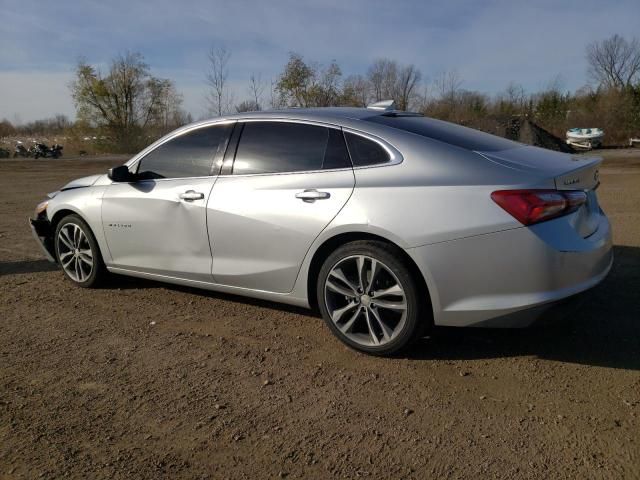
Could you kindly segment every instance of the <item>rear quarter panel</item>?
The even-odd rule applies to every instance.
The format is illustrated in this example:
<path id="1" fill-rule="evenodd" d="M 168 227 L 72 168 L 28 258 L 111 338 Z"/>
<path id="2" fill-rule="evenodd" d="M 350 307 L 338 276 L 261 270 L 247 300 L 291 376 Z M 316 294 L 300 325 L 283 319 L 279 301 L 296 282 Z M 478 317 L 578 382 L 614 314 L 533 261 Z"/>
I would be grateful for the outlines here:
<path id="1" fill-rule="evenodd" d="M 490 192 L 505 188 L 553 188 L 553 180 L 532 173 L 507 168 L 489 161 L 477 153 L 408 133 L 405 138 L 395 137 L 395 145 L 405 158 L 402 163 L 395 165 L 355 169 L 356 184 L 353 195 L 343 210 L 329 227 L 360 225 L 370 229 L 391 232 L 395 242 L 406 248 L 520 227 L 520 223 L 491 200 Z"/>

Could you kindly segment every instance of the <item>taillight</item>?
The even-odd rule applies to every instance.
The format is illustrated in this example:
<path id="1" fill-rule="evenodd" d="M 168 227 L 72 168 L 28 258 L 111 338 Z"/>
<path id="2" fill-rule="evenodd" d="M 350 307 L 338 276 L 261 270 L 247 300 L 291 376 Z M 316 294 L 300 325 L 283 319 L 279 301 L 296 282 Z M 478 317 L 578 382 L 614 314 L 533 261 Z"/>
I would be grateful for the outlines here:
<path id="1" fill-rule="evenodd" d="M 501 207 L 524 225 L 530 225 L 571 213 L 577 209 L 586 202 L 587 197 L 585 192 L 581 191 L 535 190 L 503 190 L 492 192 L 491 198 Z"/>

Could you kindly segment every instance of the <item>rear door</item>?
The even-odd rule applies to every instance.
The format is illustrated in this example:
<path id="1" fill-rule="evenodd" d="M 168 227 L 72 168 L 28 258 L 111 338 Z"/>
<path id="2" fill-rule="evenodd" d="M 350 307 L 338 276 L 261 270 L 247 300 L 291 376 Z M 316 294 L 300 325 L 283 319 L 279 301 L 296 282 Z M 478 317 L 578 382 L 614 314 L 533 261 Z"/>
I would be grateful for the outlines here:
<path id="1" fill-rule="evenodd" d="M 106 188 L 102 204 L 102 218 L 104 231 L 112 261 L 111 266 L 132 270 L 200 281 L 211 281 L 211 253 L 206 223 L 206 205 L 219 168 L 213 166 L 216 155 L 221 161 L 232 124 L 217 124 L 188 131 L 163 143 L 147 154 L 131 169 L 137 171 L 137 180 L 129 183 L 114 183 Z"/>
<path id="2" fill-rule="evenodd" d="M 207 206 L 207 221 L 213 256 L 212 274 L 217 284 L 284 293 L 292 290 L 303 259 L 313 241 L 338 213 L 350 197 L 355 183 L 353 171 L 341 129 L 328 126 L 284 121 L 247 121 L 242 127 L 233 165 L 225 159 L 227 174 L 218 178 Z"/>

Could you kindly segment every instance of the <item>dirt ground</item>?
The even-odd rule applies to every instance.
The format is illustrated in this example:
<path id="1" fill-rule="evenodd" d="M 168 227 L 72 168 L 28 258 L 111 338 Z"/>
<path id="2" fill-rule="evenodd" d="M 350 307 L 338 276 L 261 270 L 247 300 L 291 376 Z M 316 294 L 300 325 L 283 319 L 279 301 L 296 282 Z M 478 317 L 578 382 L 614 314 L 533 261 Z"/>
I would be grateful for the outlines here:
<path id="1" fill-rule="evenodd" d="M 374 358 L 353 352 L 334 339 L 320 319 L 309 312 L 274 304 L 121 277 L 99 290 L 76 289 L 42 256 L 30 233 L 27 218 L 45 193 L 76 177 L 102 172 L 123 159 L 0 160 L 0 478 L 248 478 L 417 478 L 640 478 L 640 151 L 609 151 L 601 173 L 600 202 L 614 224 L 616 261 L 609 277 L 589 293 L 579 310 L 568 321 L 526 330 L 439 329 L 398 360 Z"/>

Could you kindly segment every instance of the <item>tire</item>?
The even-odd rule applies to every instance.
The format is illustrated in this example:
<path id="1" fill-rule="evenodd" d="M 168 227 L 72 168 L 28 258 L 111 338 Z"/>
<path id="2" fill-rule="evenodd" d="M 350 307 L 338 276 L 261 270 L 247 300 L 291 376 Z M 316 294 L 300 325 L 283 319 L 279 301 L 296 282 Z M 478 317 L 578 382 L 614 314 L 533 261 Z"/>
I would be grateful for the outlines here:
<path id="1" fill-rule="evenodd" d="M 428 298 L 397 247 L 379 241 L 354 241 L 335 250 L 324 262 L 319 273 L 316 292 L 318 305 L 324 320 L 335 336 L 351 348 L 373 355 L 388 356 L 398 353 L 423 336 L 432 322 L 428 307 Z M 375 263 L 376 273 L 371 283 L 371 274 Z"/>
<path id="2" fill-rule="evenodd" d="M 105 279 L 106 271 L 97 242 L 91 230 L 84 220 L 77 215 L 73 214 L 63 218 L 56 227 L 54 241 L 56 257 L 67 279 L 79 287 L 88 288 L 96 287 Z"/>

